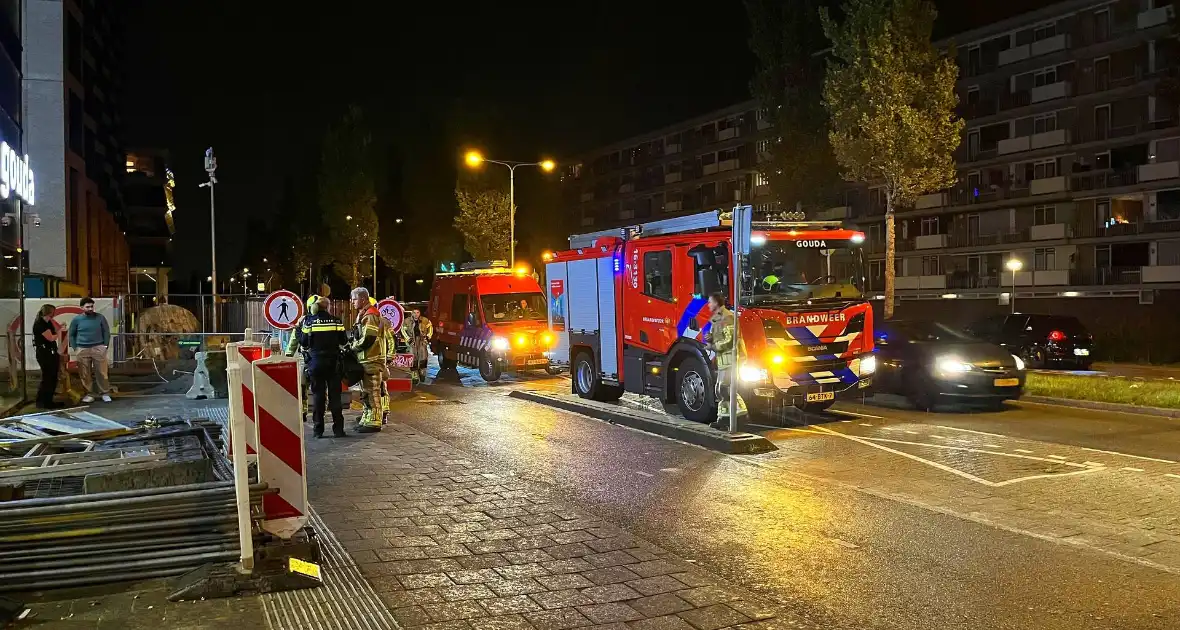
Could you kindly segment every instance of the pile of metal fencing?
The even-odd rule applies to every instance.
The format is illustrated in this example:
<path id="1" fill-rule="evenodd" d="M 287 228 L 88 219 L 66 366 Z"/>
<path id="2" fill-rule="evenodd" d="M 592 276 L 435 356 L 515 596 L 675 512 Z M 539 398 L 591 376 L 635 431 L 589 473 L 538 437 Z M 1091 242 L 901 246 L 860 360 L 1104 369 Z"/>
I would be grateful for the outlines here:
<path id="1" fill-rule="evenodd" d="M 0 591 L 29 591 L 181 575 L 206 563 L 237 560 L 238 550 L 234 487 L 230 481 L 137 490 L 0 502 Z M 262 496 L 268 492 L 263 483 L 250 486 L 251 512 L 256 520 L 261 514 Z"/>

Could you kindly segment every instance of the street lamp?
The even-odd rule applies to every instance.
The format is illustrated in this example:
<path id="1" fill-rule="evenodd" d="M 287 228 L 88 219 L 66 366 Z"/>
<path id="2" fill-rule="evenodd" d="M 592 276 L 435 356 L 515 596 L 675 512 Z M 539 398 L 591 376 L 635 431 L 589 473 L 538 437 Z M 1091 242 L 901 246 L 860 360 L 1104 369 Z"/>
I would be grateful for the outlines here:
<path id="1" fill-rule="evenodd" d="M 556 163 L 552 160 L 548 159 L 537 162 L 523 162 L 490 160 L 484 157 L 477 151 L 472 150 L 467 152 L 465 156 L 465 162 L 471 168 L 478 168 L 485 162 L 502 165 L 508 168 L 510 173 L 510 257 L 509 266 L 515 268 L 515 214 L 514 191 L 514 169 L 519 166 L 535 166 L 546 172 L 552 172 L 556 167 Z"/>
<path id="2" fill-rule="evenodd" d="M 1010 303 L 1011 313 L 1015 312 L 1016 275 L 1021 270 L 1023 266 L 1022 262 L 1016 258 L 1012 258 L 1007 261 L 1006 266 L 1012 273 L 1012 293 L 1010 299 Z"/>

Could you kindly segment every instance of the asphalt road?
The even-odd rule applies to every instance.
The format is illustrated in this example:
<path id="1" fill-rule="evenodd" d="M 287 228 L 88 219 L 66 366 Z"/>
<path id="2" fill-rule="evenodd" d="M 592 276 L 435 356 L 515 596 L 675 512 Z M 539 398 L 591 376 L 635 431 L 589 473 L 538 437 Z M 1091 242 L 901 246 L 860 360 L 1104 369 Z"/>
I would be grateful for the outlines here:
<path id="1" fill-rule="evenodd" d="M 1176 421 L 1026 405 L 999 413 L 915 413 L 896 401 L 843 407 L 823 416 L 787 418 L 792 427 L 764 430 L 780 450 L 759 456 L 727 456 L 506 396 L 515 387 L 562 389 L 565 384 L 546 377 L 527 377 L 490 386 L 468 374 L 422 388 L 417 398 L 394 405 L 398 419 L 531 482 L 541 484 L 644 537 L 780 603 L 795 616 L 823 627 L 920 629 L 977 628 L 1110 629 L 1180 628 L 1180 435 Z"/>

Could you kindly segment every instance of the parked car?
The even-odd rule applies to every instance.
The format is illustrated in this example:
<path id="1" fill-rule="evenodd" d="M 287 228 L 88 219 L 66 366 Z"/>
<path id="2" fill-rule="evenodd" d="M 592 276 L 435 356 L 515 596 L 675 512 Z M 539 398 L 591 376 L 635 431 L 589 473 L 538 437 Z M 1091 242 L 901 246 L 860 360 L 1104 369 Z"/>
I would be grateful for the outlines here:
<path id="1" fill-rule="evenodd" d="M 1093 337 L 1075 316 L 1013 313 L 991 317 L 967 327 L 967 332 L 972 336 L 1004 347 L 1011 353 L 1021 357 L 1029 368 L 1066 367 L 1073 369 L 1089 370 L 1092 362 Z"/>
<path id="2" fill-rule="evenodd" d="M 917 409 L 928 410 L 943 401 L 976 402 L 999 409 L 1005 400 L 1017 399 L 1021 396 L 1025 380 L 1024 362 L 1000 346 L 975 339 L 949 326 L 937 322 L 889 320 L 880 324 L 874 334 L 878 357 L 874 386 L 877 393 L 903 394 Z"/>

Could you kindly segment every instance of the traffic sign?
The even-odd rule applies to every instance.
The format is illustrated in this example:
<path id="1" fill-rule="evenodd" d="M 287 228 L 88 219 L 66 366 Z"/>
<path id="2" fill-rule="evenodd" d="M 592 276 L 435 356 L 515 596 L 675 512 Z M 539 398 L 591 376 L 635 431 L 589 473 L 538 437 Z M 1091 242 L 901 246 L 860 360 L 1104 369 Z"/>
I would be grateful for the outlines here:
<path id="1" fill-rule="evenodd" d="M 298 296 L 289 290 L 279 290 L 269 294 L 264 303 L 264 315 L 266 319 L 275 329 L 283 330 L 292 329 L 303 315 L 303 305 Z"/>
<path id="2" fill-rule="evenodd" d="M 394 331 L 400 330 L 401 325 L 404 319 L 404 309 L 397 301 L 392 298 L 385 298 L 377 303 L 377 308 L 379 313 L 390 325 Z"/>

